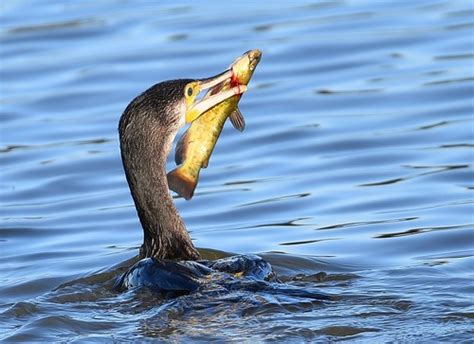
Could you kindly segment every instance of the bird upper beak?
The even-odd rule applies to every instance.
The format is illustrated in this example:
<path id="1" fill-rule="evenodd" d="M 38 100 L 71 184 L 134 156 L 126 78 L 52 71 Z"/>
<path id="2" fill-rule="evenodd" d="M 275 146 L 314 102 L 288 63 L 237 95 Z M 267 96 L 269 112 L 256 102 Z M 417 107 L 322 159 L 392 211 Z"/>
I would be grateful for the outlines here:
<path id="1" fill-rule="evenodd" d="M 196 101 L 192 104 L 186 113 L 186 122 L 188 123 L 194 121 L 211 108 L 229 98 L 244 93 L 247 89 L 246 85 L 237 85 L 224 91 L 220 91 Z M 231 69 L 210 78 L 198 80 L 199 90 L 202 91 L 216 86 L 227 81 L 231 82 L 234 76 L 234 74 L 231 67 Z"/>

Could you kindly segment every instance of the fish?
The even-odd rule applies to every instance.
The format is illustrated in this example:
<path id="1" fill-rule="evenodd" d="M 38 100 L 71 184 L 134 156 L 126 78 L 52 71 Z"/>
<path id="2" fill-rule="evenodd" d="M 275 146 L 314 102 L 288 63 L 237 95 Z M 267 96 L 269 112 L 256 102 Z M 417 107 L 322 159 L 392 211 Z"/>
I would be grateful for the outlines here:
<path id="1" fill-rule="evenodd" d="M 175 162 L 178 167 L 167 174 L 168 185 L 170 189 L 187 200 L 192 198 L 199 179 L 200 170 L 208 166 L 210 157 L 212 153 L 223 128 L 224 124 L 228 117 L 236 129 L 242 132 L 245 127 L 245 121 L 243 116 L 238 108 L 238 104 L 242 94 L 237 94 L 211 108 L 198 118 L 192 122 L 190 126 L 177 143 L 175 151 Z M 252 77 L 255 69 L 260 61 L 262 53 L 257 48 L 246 52 L 238 58 L 230 65 L 229 69 L 231 77 L 211 88 L 204 97 L 205 98 L 239 85 L 247 85 Z"/>

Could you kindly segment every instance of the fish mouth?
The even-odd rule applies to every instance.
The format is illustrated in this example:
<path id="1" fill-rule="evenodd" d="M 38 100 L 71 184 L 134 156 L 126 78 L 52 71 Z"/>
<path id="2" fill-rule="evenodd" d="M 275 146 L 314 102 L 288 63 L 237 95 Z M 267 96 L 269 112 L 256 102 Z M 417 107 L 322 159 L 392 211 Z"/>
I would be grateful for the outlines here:
<path id="1" fill-rule="evenodd" d="M 219 74 L 209 78 L 201 79 L 196 81 L 199 87 L 199 92 L 209 90 L 203 98 L 192 104 L 186 115 L 186 122 L 192 122 L 197 119 L 210 109 L 222 102 L 234 96 L 241 95 L 247 90 L 247 86 L 235 81 L 235 74 L 232 68 L 229 69 Z M 233 86 L 224 90 L 223 85 L 228 84 L 229 83 Z"/>
<path id="2" fill-rule="evenodd" d="M 262 52 L 258 49 L 253 49 L 255 50 L 250 50 L 246 52 L 233 63 L 233 65 L 238 64 L 240 60 L 244 58 L 248 58 L 248 62 L 249 68 L 252 72 L 260 61 L 261 60 Z"/>
<path id="3" fill-rule="evenodd" d="M 226 79 L 210 88 L 210 89 L 205 96 L 205 98 L 216 94 L 223 89 L 238 86 L 246 86 L 253 72 L 261 59 L 262 54 L 260 50 L 256 49 L 252 50 L 249 50 L 233 61 L 228 70 L 232 72 L 232 75 L 230 79 Z M 247 75 L 243 77 L 242 73 L 246 73 Z"/>

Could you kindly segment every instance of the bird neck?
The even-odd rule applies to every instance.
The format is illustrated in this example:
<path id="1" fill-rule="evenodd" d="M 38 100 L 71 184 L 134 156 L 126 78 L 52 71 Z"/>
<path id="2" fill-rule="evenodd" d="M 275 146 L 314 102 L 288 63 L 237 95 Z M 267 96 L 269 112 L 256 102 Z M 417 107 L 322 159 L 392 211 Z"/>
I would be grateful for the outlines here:
<path id="1" fill-rule="evenodd" d="M 155 131 L 128 141 L 121 141 L 122 159 L 127 179 L 144 233 L 144 241 L 140 250 L 140 258 L 149 257 L 154 257 L 158 259 L 168 259 L 195 260 L 200 258 L 199 254 L 193 244 L 183 221 L 176 208 L 169 192 L 166 174 L 166 159 L 169 152 L 174 135 L 170 136 L 166 135 L 159 137 Z"/>

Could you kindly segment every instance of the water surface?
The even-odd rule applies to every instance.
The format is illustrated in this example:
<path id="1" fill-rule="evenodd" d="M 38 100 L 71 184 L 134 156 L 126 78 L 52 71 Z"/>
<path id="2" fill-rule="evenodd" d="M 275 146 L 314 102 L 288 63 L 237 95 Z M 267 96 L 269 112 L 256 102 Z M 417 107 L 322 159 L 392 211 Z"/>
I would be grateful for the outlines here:
<path id="1" fill-rule="evenodd" d="M 474 262 L 473 173 L 474 43 L 472 38 L 474 7 L 470 1 L 352 1 L 253 3 L 192 2 L 152 4 L 148 1 L 51 1 L 40 5 L 33 1 L 4 2 L 1 13 L 0 187 L 1 193 L 0 256 L 0 339 L 11 341 L 174 340 L 334 341 L 469 342 L 474 334 L 473 276 Z M 175 200 L 197 246 L 208 259 L 225 253 L 259 253 L 274 265 L 282 280 L 294 286 L 319 290 L 339 296 L 336 301 L 323 303 L 303 298 L 241 292 L 211 295 L 192 295 L 164 302 L 145 289 L 119 294 L 110 289 L 114 278 L 136 255 L 143 236 L 121 166 L 116 128 L 121 112 L 134 96 L 158 81 L 174 78 L 211 76 L 219 72 L 244 51 L 259 48 L 264 56 L 240 105 L 248 125 L 242 134 L 227 124 L 192 201 Z"/>

